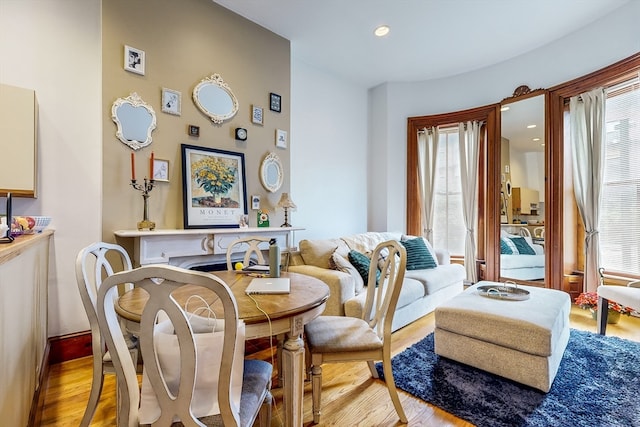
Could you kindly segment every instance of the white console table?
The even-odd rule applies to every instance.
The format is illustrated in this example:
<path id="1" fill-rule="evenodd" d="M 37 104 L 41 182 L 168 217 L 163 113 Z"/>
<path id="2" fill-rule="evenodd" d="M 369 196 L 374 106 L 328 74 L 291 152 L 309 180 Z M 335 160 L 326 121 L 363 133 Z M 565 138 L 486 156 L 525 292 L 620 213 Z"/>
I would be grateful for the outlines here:
<path id="1" fill-rule="evenodd" d="M 285 251 L 292 248 L 293 242 L 293 232 L 305 229 L 298 227 L 249 227 L 247 228 L 188 229 L 157 229 L 153 231 L 125 230 L 120 230 L 113 232 L 118 238 L 133 239 L 133 261 L 136 266 L 141 266 L 151 264 L 168 264 L 186 268 L 204 265 L 226 263 L 226 253 L 228 245 L 233 241 L 239 238 L 252 236 L 271 237 L 276 238 L 278 245 Z"/>

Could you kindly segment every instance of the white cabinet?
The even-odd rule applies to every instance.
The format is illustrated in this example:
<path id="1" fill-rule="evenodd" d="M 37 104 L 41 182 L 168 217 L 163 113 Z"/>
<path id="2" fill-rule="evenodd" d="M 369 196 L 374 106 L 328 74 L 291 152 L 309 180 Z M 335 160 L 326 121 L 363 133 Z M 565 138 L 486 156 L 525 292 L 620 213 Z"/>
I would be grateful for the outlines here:
<path id="1" fill-rule="evenodd" d="M 515 214 L 533 215 L 537 214 L 539 199 L 539 192 L 530 188 L 514 187 L 512 193 L 513 209 Z"/>
<path id="2" fill-rule="evenodd" d="M 0 424 L 8 426 L 28 426 L 30 410 L 33 398 L 38 386 L 47 340 L 47 299 L 49 248 L 52 231 L 45 231 L 41 234 L 18 237 L 13 243 L 0 246 L 0 403 Z"/>
<path id="3" fill-rule="evenodd" d="M 3 155 L 4 160 L 0 169 L 0 193 L 11 191 L 14 196 L 31 197 L 36 197 L 36 154 L 37 117 L 38 109 L 36 96 L 33 90 L 0 84 L 0 135 L 0 151 Z"/>

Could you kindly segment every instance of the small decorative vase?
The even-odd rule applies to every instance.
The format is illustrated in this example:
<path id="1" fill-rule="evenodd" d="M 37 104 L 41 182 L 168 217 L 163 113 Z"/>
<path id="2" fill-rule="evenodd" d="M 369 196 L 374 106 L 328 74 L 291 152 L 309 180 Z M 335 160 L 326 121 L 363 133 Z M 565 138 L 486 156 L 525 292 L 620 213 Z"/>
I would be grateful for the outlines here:
<path id="1" fill-rule="evenodd" d="M 608 311 L 607 319 L 607 323 L 610 324 L 616 324 L 619 322 L 621 313 L 610 309 Z M 597 311 L 594 309 L 590 309 L 592 316 L 593 320 L 597 320 Z"/>

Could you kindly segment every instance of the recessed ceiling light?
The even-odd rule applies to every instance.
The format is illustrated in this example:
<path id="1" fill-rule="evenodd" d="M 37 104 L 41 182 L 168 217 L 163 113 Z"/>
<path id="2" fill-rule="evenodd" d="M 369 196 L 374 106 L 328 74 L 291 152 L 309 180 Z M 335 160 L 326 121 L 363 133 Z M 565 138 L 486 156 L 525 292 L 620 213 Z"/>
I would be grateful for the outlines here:
<path id="1" fill-rule="evenodd" d="M 540 138 L 533 138 L 532 140 L 535 142 L 540 141 Z"/>
<path id="2" fill-rule="evenodd" d="M 508 106 L 502 106 L 500 109 L 500 111 L 505 112 L 503 111 L 507 111 L 511 108 Z"/>
<path id="3" fill-rule="evenodd" d="M 530 124 L 532 125 L 528 125 L 527 128 L 530 129 L 534 128 L 537 126 L 534 124 Z"/>
<path id="4" fill-rule="evenodd" d="M 379 37 L 381 37 L 385 36 L 389 33 L 390 29 L 390 27 L 386 25 L 380 25 L 382 26 L 378 26 L 374 31 L 374 34 Z"/>

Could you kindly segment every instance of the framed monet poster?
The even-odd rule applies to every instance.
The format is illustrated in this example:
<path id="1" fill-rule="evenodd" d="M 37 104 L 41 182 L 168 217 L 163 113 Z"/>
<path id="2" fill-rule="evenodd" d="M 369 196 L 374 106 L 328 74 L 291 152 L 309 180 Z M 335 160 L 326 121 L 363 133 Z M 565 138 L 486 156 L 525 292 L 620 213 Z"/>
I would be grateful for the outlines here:
<path id="1" fill-rule="evenodd" d="M 244 154 L 205 147 L 181 144 L 182 158 L 184 228 L 235 228 L 239 227 L 240 218 L 248 213 L 247 208 L 246 179 Z"/>

